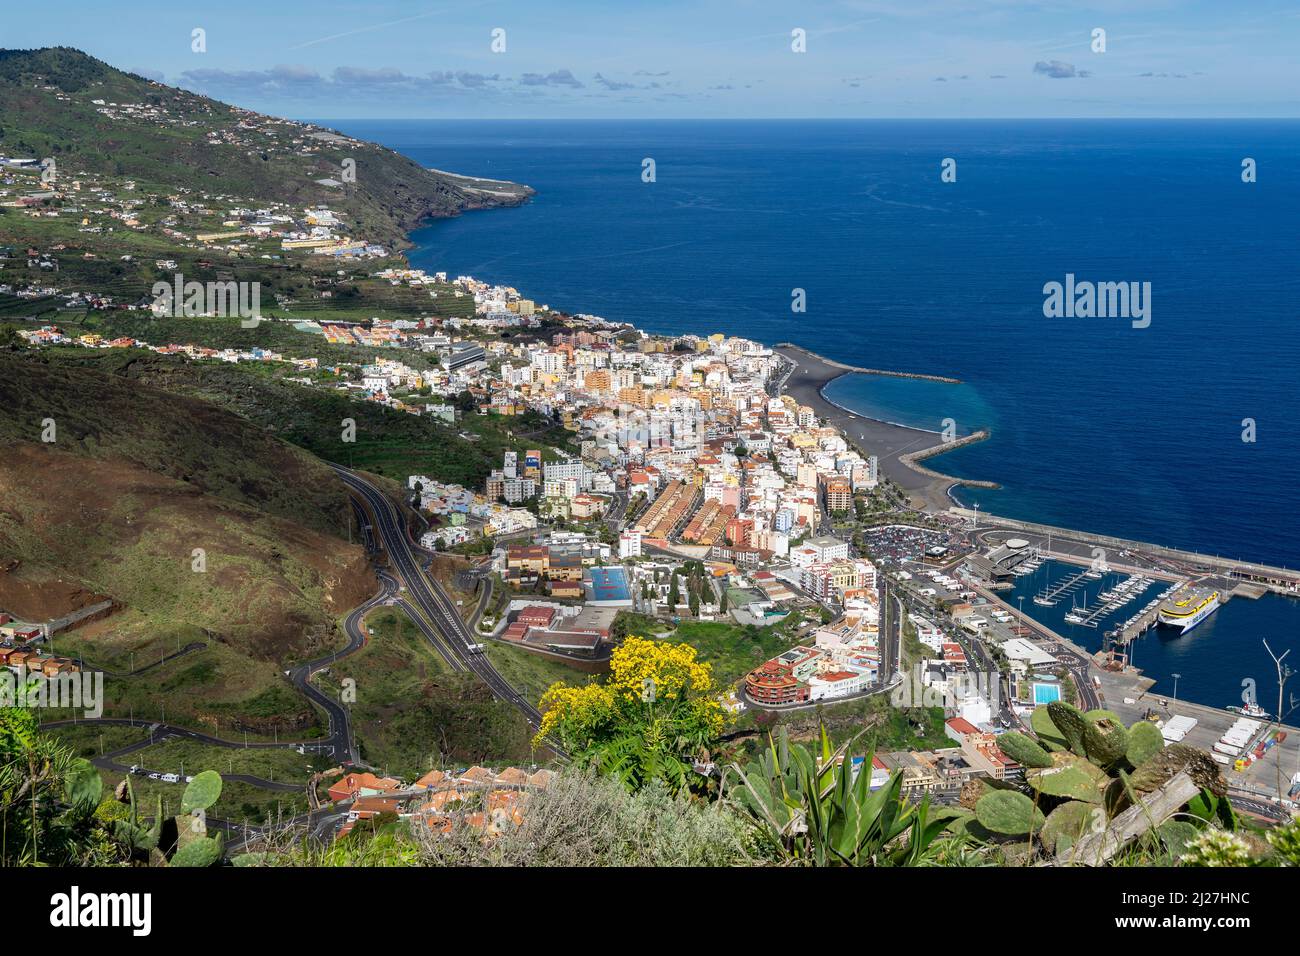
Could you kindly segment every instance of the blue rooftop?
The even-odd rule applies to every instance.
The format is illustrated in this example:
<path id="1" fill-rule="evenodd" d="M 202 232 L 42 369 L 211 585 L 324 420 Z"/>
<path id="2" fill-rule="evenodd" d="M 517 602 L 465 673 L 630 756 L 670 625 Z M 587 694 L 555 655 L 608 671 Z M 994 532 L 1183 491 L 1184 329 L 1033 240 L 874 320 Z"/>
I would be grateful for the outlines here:
<path id="1" fill-rule="evenodd" d="M 621 567 L 591 567 L 585 573 L 588 599 L 593 602 L 631 602 L 632 598 L 631 590 L 625 570 Z"/>

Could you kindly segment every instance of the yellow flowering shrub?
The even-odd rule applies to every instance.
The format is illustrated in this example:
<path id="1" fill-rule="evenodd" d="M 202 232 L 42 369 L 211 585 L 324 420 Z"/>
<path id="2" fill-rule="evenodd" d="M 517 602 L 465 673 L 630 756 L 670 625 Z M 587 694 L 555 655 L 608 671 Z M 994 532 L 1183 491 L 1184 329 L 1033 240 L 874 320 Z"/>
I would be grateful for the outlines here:
<path id="1" fill-rule="evenodd" d="M 536 740 L 539 744 L 544 738 L 564 730 L 564 734 L 579 738 L 590 738 L 605 724 L 616 716 L 614 695 L 604 686 L 596 684 L 573 687 L 557 682 L 549 687 L 538 704 L 543 716 Z"/>
<path id="2" fill-rule="evenodd" d="M 714 689 L 710 665 L 697 662 L 695 648 L 689 644 L 663 642 L 629 636 L 613 654 L 610 664 L 610 678 L 607 685 L 616 694 L 640 700 L 646 696 L 647 685 L 652 689 L 654 697 L 660 699 L 674 699 L 682 697 L 684 689 L 691 697 L 709 694 Z"/>
<path id="3" fill-rule="evenodd" d="M 558 740 L 580 760 L 629 737 L 635 737 L 645 754 L 670 753 L 673 761 L 688 764 L 700 750 L 707 749 L 725 728 L 726 713 L 714 696 L 715 689 L 710 666 L 697 660 L 697 649 L 687 644 L 665 642 L 630 636 L 613 652 L 607 681 L 575 687 L 556 682 L 543 695 L 538 705 L 543 717 L 534 744 L 541 747 L 548 737 Z M 657 760 L 647 755 L 646 765 L 660 766 Z"/>

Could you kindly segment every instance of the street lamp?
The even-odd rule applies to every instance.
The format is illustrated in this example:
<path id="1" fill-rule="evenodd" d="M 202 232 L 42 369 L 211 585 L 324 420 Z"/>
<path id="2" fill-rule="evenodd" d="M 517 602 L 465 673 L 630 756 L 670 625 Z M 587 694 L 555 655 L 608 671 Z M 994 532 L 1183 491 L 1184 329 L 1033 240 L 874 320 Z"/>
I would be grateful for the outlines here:
<path id="1" fill-rule="evenodd" d="M 1279 655 L 1274 653 L 1265 639 L 1263 643 L 1267 652 L 1274 661 L 1277 672 L 1278 684 L 1278 704 L 1276 716 L 1276 726 L 1280 727 L 1284 718 L 1283 710 L 1284 706 L 1284 688 L 1287 680 L 1294 672 L 1289 666 L 1284 664 L 1283 660 L 1289 655 L 1290 649 Z M 1278 795 L 1281 799 L 1283 784 L 1282 779 L 1281 756 L 1280 751 L 1276 758 Z"/>
<path id="2" fill-rule="evenodd" d="M 1174 683 L 1173 700 L 1176 701 L 1177 699 L 1177 693 L 1178 681 L 1181 676 L 1180 673 L 1175 672 L 1170 675 L 1174 678 Z"/>

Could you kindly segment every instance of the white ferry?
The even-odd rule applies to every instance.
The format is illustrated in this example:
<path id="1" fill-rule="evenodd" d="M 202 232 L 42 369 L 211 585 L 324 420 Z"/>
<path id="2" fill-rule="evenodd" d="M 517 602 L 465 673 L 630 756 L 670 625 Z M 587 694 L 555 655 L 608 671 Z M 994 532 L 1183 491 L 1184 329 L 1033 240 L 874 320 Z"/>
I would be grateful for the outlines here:
<path id="1" fill-rule="evenodd" d="M 1219 592 L 1189 588 L 1174 595 L 1172 599 L 1162 604 L 1159 610 L 1157 618 L 1159 625 L 1175 629 L 1181 634 L 1185 634 L 1212 614 L 1219 606 Z"/>

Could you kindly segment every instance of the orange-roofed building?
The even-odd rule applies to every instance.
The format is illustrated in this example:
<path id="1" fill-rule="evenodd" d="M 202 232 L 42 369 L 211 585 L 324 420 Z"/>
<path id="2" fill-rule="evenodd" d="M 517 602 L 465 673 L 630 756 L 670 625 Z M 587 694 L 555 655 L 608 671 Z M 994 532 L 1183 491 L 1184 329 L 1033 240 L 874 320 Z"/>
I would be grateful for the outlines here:
<path id="1" fill-rule="evenodd" d="M 495 776 L 490 769 L 475 765 L 468 770 L 458 779 L 462 782 L 483 783 L 490 783 L 495 780 Z"/>
<path id="2" fill-rule="evenodd" d="M 555 777 L 554 771 L 543 769 L 537 771 L 528 777 L 528 783 L 532 786 L 543 788 L 548 788 Z"/>
<path id="3" fill-rule="evenodd" d="M 964 742 L 967 737 L 980 733 L 979 729 L 969 721 L 961 717 L 955 717 L 946 721 L 946 735 L 959 744 Z"/>
<path id="4" fill-rule="evenodd" d="M 349 812 L 349 822 L 373 817 L 385 812 L 398 813 L 400 809 L 400 801 L 394 798 L 371 797 L 358 798 L 352 806 Z"/>
<path id="5" fill-rule="evenodd" d="M 328 793 L 331 801 L 337 802 L 357 797 L 363 797 L 390 792 L 400 789 L 401 782 L 392 778 L 381 778 L 369 772 L 348 773 L 330 787 Z"/>
<path id="6" fill-rule="evenodd" d="M 419 813 L 437 813 L 443 811 L 448 805 L 462 800 L 466 794 L 458 789 L 435 789 L 420 806 Z"/>
<path id="7" fill-rule="evenodd" d="M 446 773 L 440 770 L 432 770 L 414 781 L 413 787 L 418 788 L 422 788 L 437 787 L 446 783 L 449 779 Z"/>

